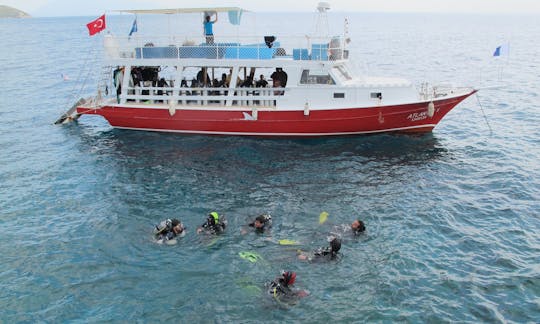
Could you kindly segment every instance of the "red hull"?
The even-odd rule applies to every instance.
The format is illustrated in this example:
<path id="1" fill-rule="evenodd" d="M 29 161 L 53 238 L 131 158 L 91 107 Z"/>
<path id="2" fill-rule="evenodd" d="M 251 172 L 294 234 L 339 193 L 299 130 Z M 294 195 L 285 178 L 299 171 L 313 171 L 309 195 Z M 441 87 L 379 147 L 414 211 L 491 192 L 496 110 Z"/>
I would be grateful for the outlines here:
<path id="1" fill-rule="evenodd" d="M 311 110 L 306 117 L 303 110 L 295 111 L 259 110 L 257 120 L 246 120 L 244 114 L 252 111 L 232 108 L 228 109 L 179 108 L 172 117 L 166 106 L 161 109 L 149 108 L 104 107 L 99 109 L 90 109 L 86 107 L 77 107 L 78 114 L 95 114 L 103 116 L 113 127 L 140 130 L 171 132 L 194 134 L 267 136 L 305 137 L 314 136 L 346 135 L 388 132 L 430 132 L 445 115 L 459 103 L 477 91 L 472 91 L 464 95 L 456 97 L 434 100 L 434 112 L 431 118 L 428 113 L 428 102 L 399 105 L 364 108 L 331 109 L 325 110 Z"/>

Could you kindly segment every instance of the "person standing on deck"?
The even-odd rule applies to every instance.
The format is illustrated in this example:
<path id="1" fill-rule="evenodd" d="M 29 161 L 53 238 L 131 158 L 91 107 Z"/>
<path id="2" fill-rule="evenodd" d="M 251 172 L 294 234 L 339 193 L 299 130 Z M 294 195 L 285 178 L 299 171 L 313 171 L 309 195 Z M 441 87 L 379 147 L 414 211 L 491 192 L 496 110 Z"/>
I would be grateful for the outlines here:
<path id="1" fill-rule="evenodd" d="M 120 103 L 120 97 L 122 90 L 122 86 L 124 74 L 124 67 L 120 68 L 121 67 L 117 67 L 113 72 L 113 79 L 114 85 L 116 89 L 116 93 L 117 103 Z"/>
<path id="2" fill-rule="evenodd" d="M 272 73 L 271 77 L 273 81 L 274 85 L 274 87 L 286 87 L 288 77 L 287 73 L 282 70 L 284 69 L 277 67 L 279 68 L 276 68 L 275 72 Z"/>
<path id="3" fill-rule="evenodd" d="M 206 43 L 209 44 L 214 44 L 213 25 L 215 23 L 218 21 L 218 15 L 216 11 L 215 16 L 215 20 L 211 21 L 211 17 L 210 14 L 206 15 L 204 23 L 203 22 L 205 36 L 206 38 Z"/>
<path id="4" fill-rule="evenodd" d="M 261 73 L 260 78 L 257 82 L 256 80 L 256 87 L 263 87 L 263 88 L 267 87 L 268 83 L 265 79 L 263 73 L 262 75 Z"/>

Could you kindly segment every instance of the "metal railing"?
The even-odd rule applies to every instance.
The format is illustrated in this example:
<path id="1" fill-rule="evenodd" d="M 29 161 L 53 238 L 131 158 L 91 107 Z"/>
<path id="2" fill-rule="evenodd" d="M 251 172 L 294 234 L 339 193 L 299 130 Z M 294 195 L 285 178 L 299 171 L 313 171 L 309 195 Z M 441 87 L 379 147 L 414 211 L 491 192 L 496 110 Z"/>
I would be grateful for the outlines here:
<path id="1" fill-rule="evenodd" d="M 105 35 L 104 40 L 105 54 L 108 59 L 130 58 L 143 59 L 242 59 L 265 60 L 280 58 L 289 58 L 295 60 L 304 60 L 327 61 L 348 59 L 348 52 L 345 48 L 345 43 L 341 37 L 320 38 L 312 37 L 289 37 L 272 42 L 256 42 L 264 38 L 251 37 L 231 39 L 224 39 L 210 43 L 203 41 L 198 43 L 187 38 L 173 37 L 136 38 L 118 37 L 111 35 Z M 194 39 L 203 40 L 199 37 Z"/>
<path id="2" fill-rule="evenodd" d="M 419 91 L 419 95 L 420 99 L 425 100 L 431 100 L 446 96 L 464 93 L 468 92 L 473 89 L 469 87 L 457 87 L 451 84 L 439 84 L 435 85 L 427 82 L 420 83 Z"/>

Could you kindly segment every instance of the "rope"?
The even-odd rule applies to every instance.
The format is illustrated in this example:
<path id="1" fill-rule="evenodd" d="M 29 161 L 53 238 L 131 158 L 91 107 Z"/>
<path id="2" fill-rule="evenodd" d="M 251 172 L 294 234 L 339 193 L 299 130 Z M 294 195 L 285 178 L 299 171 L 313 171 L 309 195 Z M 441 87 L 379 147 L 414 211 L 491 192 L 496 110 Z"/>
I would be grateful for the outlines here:
<path id="1" fill-rule="evenodd" d="M 84 65 L 83 66 L 84 68 L 79 69 L 79 73 L 76 80 L 80 80 L 82 75 L 87 67 L 88 71 L 78 92 L 76 90 L 77 83 L 74 83 L 73 87 L 70 92 L 73 93 L 71 97 L 67 99 L 65 106 L 70 107 L 70 103 L 76 100 L 80 96 L 86 85 L 87 80 L 90 73 L 91 65 L 89 64 L 88 63 L 91 57 L 93 56 L 97 56 L 97 47 L 95 46 L 96 41 L 94 39 L 94 44 L 91 46 L 92 50 L 88 52 L 88 54 L 84 61 Z M 94 58 L 95 61 L 95 57 Z"/>
<path id="2" fill-rule="evenodd" d="M 489 123 L 486 115 L 483 108 L 481 103 L 479 99 L 478 93 L 475 93 L 476 98 L 479 106 L 480 106 L 483 116 L 490 131 L 490 137 L 492 134 L 492 129 Z"/>

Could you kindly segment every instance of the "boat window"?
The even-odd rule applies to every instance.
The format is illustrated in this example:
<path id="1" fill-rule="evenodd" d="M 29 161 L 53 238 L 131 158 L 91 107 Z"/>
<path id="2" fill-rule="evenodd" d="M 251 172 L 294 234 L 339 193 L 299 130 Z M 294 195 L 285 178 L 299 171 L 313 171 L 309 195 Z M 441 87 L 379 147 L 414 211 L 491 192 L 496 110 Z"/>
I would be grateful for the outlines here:
<path id="1" fill-rule="evenodd" d="M 370 98 L 373 99 L 382 99 L 382 93 L 380 92 L 371 92 L 370 94 Z"/>
<path id="2" fill-rule="evenodd" d="M 300 84 L 304 84 L 335 85 L 335 82 L 328 72 L 322 71 L 303 70 L 300 82 Z"/>
<path id="3" fill-rule="evenodd" d="M 333 96 L 335 98 L 345 98 L 345 93 L 334 93 Z"/>
<path id="4" fill-rule="evenodd" d="M 339 66 L 334 66 L 333 69 L 334 74 L 340 79 L 343 80 L 351 80 L 352 78 L 348 71 L 341 65 L 337 65 Z"/>

